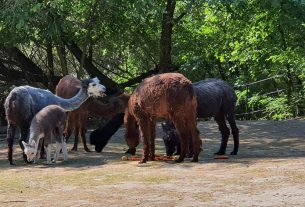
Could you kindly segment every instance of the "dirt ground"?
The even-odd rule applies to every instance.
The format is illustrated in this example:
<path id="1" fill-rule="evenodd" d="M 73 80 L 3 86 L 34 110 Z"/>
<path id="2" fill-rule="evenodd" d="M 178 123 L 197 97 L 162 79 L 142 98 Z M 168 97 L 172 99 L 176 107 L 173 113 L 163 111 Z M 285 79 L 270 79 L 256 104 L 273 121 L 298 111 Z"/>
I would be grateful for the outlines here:
<path id="1" fill-rule="evenodd" d="M 203 150 L 200 155 L 200 163 L 191 163 L 189 159 L 179 165 L 173 162 L 155 161 L 140 165 L 137 161 L 122 161 L 121 159 L 127 147 L 124 141 L 124 127 L 116 133 L 102 153 L 93 152 L 89 153 L 84 152 L 81 144 L 78 152 L 69 152 L 69 160 L 65 162 L 61 161 L 51 166 L 45 165 L 45 160 L 41 160 L 36 164 L 27 165 L 22 162 L 20 148 L 16 144 L 14 150 L 14 156 L 17 166 L 9 166 L 6 157 L 6 144 L 2 135 L 0 145 L 0 206 L 118 206 L 122 207 L 129 206 L 160 207 L 235 206 L 305 206 L 305 120 L 289 120 L 285 121 L 239 121 L 241 145 L 238 156 L 232 156 L 227 160 L 213 160 L 213 153 L 217 151 L 220 144 L 220 136 L 217 125 L 212 121 L 198 123 L 203 143 Z M 158 125 L 156 146 L 157 154 L 165 154 L 160 125 Z M 230 137 L 227 153 L 232 150 L 232 138 Z M 71 149 L 72 138 L 69 145 Z M 142 150 L 138 148 L 138 154 Z"/>

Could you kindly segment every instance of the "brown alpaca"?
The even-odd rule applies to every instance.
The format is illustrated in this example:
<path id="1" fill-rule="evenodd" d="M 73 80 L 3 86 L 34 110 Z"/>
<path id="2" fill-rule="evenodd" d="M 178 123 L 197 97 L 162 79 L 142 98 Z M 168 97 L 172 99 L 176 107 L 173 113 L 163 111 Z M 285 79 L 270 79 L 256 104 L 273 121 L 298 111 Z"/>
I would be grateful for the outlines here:
<path id="1" fill-rule="evenodd" d="M 129 100 L 128 107 L 125 112 L 124 123 L 125 121 L 126 130 L 125 139 L 130 149 L 135 149 L 138 143 L 138 138 L 136 128 L 136 122 L 139 126 L 140 134 L 143 144 L 143 155 L 140 163 L 145 163 L 149 159 L 154 160 L 155 154 L 155 127 L 157 118 L 162 118 L 169 119 L 173 122 L 181 137 L 181 154 L 177 161 L 178 162 L 182 162 L 185 156 L 188 143 L 188 137 L 192 137 L 194 150 L 193 162 L 197 162 L 202 143 L 196 129 L 196 116 L 197 102 L 194 90 L 190 81 L 182 75 L 178 73 L 165 73 L 145 79 L 134 91 Z"/>
<path id="2" fill-rule="evenodd" d="M 89 114 L 96 116 L 103 117 L 115 115 L 116 113 L 120 113 L 124 112 L 127 105 L 129 99 L 129 95 L 123 94 L 118 96 L 111 98 L 108 104 L 104 104 L 96 99 L 92 98 L 87 99 L 79 108 L 68 113 L 67 121 L 66 121 L 64 133 L 67 142 L 73 131 L 75 132 L 75 136 L 74 145 L 72 150 L 77 151 L 78 140 L 79 134 L 84 146 L 84 150 L 88 152 L 90 151 L 86 143 L 86 135 L 85 137 L 88 116 Z M 56 87 L 56 95 L 57 95 L 63 98 L 68 98 L 72 97 L 76 94 L 81 83 L 78 79 L 72 76 L 68 75 L 62 78 L 59 82 Z"/>

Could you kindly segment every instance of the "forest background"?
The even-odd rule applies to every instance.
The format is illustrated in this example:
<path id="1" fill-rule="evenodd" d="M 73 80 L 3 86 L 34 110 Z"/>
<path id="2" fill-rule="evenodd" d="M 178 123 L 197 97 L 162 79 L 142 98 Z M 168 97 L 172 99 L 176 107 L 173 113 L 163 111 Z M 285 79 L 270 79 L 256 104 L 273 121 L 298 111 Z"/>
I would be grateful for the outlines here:
<path id="1" fill-rule="evenodd" d="M 124 92 L 132 92 L 133 88 L 146 77 L 154 74 L 168 72 L 181 72 L 193 82 L 213 77 L 225 80 L 234 87 L 238 96 L 237 111 L 237 119 L 273 119 L 278 120 L 294 118 L 305 118 L 305 0 L 299 0 L 149 0 L 11 0 L 0 0 L 0 100 L 2 105 L 9 92 L 13 87 L 27 84 L 53 91 L 59 79 L 64 75 L 71 74 L 81 79 L 96 75 L 107 88 L 107 94 L 111 96 Z M 1 124 L 5 124 L 3 107 L 1 107 Z"/>

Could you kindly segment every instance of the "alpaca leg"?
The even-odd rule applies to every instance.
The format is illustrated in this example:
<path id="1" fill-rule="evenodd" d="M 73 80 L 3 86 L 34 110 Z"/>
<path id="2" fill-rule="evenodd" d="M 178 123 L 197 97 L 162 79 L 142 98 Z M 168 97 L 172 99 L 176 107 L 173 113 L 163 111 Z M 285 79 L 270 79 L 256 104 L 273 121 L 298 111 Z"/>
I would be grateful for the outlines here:
<path id="1" fill-rule="evenodd" d="M 64 140 L 62 143 L 62 149 L 64 157 L 64 161 L 67 161 L 68 159 L 68 155 L 66 142 Z"/>
<path id="2" fill-rule="evenodd" d="M 156 133 L 155 128 L 156 124 L 155 120 L 154 120 L 150 122 L 150 143 L 149 141 L 150 147 L 149 146 L 150 150 L 149 155 L 151 160 L 154 161 L 155 159 L 155 135 Z"/>
<path id="3" fill-rule="evenodd" d="M 214 154 L 220 155 L 224 155 L 225 154 L 228 141 L 229 135 L 230 135 L 230 131 L 226 124 L 225 118 L 223 114 L 218 114 L 220 115 L 215 116 L 215 120 L 217 123 L 219 127 L 220 133 L 221 131 L 222 138 L 220 147 L 219 151 Z"/>
<path id="4" fill-rule="evenodd" d="M 72 131 L 69 127 L 68 129 L 66 128 L 64 132 L 64 136 L 66 143 L 67 143 L 70 137 L 71 137 Z"/>
<path id="5" fill-rule="evenodd" d="M 239 147 L 239 129 L 237 128 L 234 114 L 235 113 L 231 114 L 229 113 L 227 118 L 233 135 L 234 144 L 234 148 L 232 152 L 229 154 L 233 155 L 237 155 L 237 154 Z"/>
<path id="6" fill-rule="evenodd" d="M 129 149 L 125 152 L 135 156 L 136 150 L 137 145 L 138 147 L 139 141 L 139 135 L 137 129 L 137 123 L 133 116 L 132 116 L 127 112 L 124 117 L 124 124 L 126 129 L 125 132 L 125 141 L 129 148 Z"/>
<path id="7" fill-rule="evenodd" d="M 176 146 L 177 150 L 175 154 L 176 155 L 180 155 L 181 153 L 181 140 L 178 141 L 180 142 L 177 142 Z M 180 139 L 180 138 L 179 137 L 179 139 Z"/>
<path id="8" fill-rule="evenodd" d="M 16 165 L 13 162 L 13 148 L 14 140 L 15 136 L 16 126 L 9 123 L 7 129 L 7 135 L 8 151 L 8 160 L 11 166 L 12 165 Z"/>
<path id="9" fill-rule="evenodd" d="M 80 129 L 80 133 L 81 139 L 83 143 L 84 149 L 86 152 L 91 152 L 91 151 L 88 147 L 86 143 L 86 134 L 85 136 L 86 131 L 85 127 L 81 127 Z"/>
<path id="10" fill-rule="evenodd" d="M 189 126 L 190 132 L 192 139 L 188 139 L 189 143 L 189 153 L 193 155 L 192 163 L 193 162 L 198 162 L 198 158 L 201 151 L 202 145 L 202 141 L 199 137 L 199 134 L 196 125 L 196 121 L 192 122 L 189 122 Z"/>
<path id="11" fill-rule="evenodd" d="M 173 120 L 173 122 L 179 134 L 180 138 L 181 149 L 179 158 L 175 161 L 178 162 L 183 162 L 186 155 L 186 151 L 188 142 L 187 140 L 190 135 L 187 131 L 186 124 L 184 120 L 180 119 L 176 118 L 178 119 Z"/>
<path id="12" fill-rule="evenodd" d="M 46 157 L 46 152 L 44 146 L 44 139 L 41 139 L 39 143 L 40 151 L 39 155 L 40 155 L 39 159 L 45 159 Z"/>
<path id="13" fill-rule="evenodd" d="M 51 159 L 51 145 L 49 144 L 47 145 L 45 145 L 46 152 L 47 156 L 47 162 L 48 166 L 50 164 L 52 164 Z"/>
<path id="14" fill-rule="evenodd" d="M 56 146 L 55 153 L 53 161 L 55 163 L 58 159 L 60 151 L 62 148 L 62 143 L 58 142 L 56 142 Z"/>
<path id="15" fill-rule="evenodd" d="M 22 141 L 25 141 L 26 142 L 28 134 L 29 128 L 28 126 L 24 126 L 20 128 L 20 133 L 19 144 L 22 150 L 22 151 L 24 151 L 24 147 L 22 143 Z M 30 163 L 27 161 L 27 157 L 24 152 L 23 153 L 23 159 L 25 163 Z"/>
<path id="16" fill-rule="evenodd" d="M 77 127 L 75 127 L 75 131 L 73 132 L 75 132 L 75 136 L 73 148 L 70 150 L 74 151 L 77 151 L 78 145 L 79 132 L 79 128 Z"/>
<path id="17" fill-rule="evenodd" d="M 38 146 L 36 156 L 33 162 L 36 163 L 36 162 L 39 158 L 40 157 L 41 158 L 43 143 L 44 141 L 43 140 L 45 139 L 39 139 L 38 142 Z"/>
<path id="18" fill-rule="evenodd" d="M 86 140 L 86 131 L 88 130 L 86 130 L 88 115 L 88 113 L 82 112 L 84 113 L 80 113 L 79 112 L 78 117 L 79 133 L 81 138 L 81 140 L 83 144 L 84 149 L 86 152 L 90 152 L 92 151 L 88 148 Z"/>
<path id="19" fill-rule="evenodd" d="M 140 130 L 140 134 L 143 144 L 143 153 L 141 161 L 138 163 L 145 163 L 149 160 L 148 159 L 150 152 L 150 134 L 151 132 L 149 122 L 145 121 L 144 122 L 143 118 L 139 124 Z"/>

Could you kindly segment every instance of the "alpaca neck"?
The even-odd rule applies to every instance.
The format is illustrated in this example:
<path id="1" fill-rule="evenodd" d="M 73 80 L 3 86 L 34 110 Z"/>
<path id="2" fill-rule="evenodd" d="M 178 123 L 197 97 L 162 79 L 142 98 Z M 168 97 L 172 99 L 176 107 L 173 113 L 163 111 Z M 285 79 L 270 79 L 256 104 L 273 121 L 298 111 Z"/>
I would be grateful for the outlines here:
<path id="1" fill-rule="evenodd" d="M 88 97 L 87 92 L 87 91 L 82 88 L 81 88 L 75 96 L 69 99 L 58 98 L 60 99 L 59 100 L 58 105 L 59 105 L 66 111 L 71 111 L 76 109 L 80 107 L 82 103 L 86 101 Z"/>

